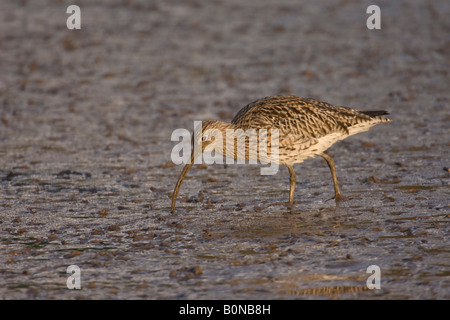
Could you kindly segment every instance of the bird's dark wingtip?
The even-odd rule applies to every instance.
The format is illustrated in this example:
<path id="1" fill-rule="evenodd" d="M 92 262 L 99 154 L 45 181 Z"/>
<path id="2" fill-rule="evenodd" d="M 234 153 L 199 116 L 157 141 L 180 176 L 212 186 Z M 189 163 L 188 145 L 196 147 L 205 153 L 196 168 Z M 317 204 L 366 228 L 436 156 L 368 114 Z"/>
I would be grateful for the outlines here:
<path id="1" fill-rule="evenodd" d="M 380 110 L 376 111 L 362 111 L 362 113 L 371 117 L 386 115 L 389 115 L 389 112 L 385 110 Z"/>

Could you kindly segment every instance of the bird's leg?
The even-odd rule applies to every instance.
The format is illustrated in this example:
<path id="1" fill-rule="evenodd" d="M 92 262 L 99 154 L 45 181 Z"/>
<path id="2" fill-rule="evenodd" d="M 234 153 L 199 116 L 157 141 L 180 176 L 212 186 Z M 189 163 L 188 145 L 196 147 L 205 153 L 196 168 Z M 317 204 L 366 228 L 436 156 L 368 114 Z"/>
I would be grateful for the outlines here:
<path id="1" fill-rule="evenodd" d="M 290 175 L 290 187 L 289 200 L 289 204 L 291 204 L 293 203 L 294 193 L 296 182 L 296 175 L 292 165 L 287 165 Z"/>
<path id="2" fill-rule="evenodd" d="M 338 184 L 337 179 L 334 161 L 332 158 L 324 153 L 321 153 L 320 156 L 324 158 L 326 161 L 330 169 L 334 185 L 335 195 L 334 199 L 338 202 L 339 201 L 343 200 L 343 197 L 340 192 Z"/>

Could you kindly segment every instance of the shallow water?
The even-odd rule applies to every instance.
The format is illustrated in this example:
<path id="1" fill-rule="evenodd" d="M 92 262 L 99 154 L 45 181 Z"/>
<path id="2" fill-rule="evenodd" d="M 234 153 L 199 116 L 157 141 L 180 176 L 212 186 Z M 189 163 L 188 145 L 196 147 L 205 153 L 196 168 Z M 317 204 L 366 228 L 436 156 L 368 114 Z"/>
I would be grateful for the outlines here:
<path id="1" fill-rule="evenodd" d="M 450 213 L 450 159 L 449 70 L 450 62 L 449 23 L 450 5 L 443 0 L 424 5 L 421 1 L 381 2 L 382 30 L 369 31 L 365 25 L 367 6 L 335 1 L 322 2 L 270 1 L 185 2 L 169 1 L 150 6 L 146 1 L 79 3 L 82 11 L 82 29 L 76 32 L 65 29 L 66 8 L 51 1 L 9 2 L 0 3 L 0 233 L 0 297 L 4 299 L 242 299 L 450 299 L 450 253 L 448 248 Z M 341 190 L 347 201 L 335 205 L 330 173 L 323 159 L 311 159 L 295 166 L 298 180 L 293 208 L 288 207 L 289 174 L 283 166 L 275 176 L 261 176 L 257 165 L 195 165 L 181 187 L 175 216 L 170 213 L 170 196 L 182 167 L 171 165 L 170 152 L 175 144 L 169 138 L 175 128 L 193 129 L 193 120 L 217 119 L 228 120 L 242 107 L 254 99 L 273 94 L 295 94 L 362 109 L 387 109 L 393 122 L 384 124 L 335 144 L 328 152 L 334 157 Z M 67 290 L 67 266 L 78 265 L 81 270 L 81 290 Z M 368 266 L 377 264 L 381 271 L 381 289 L 367 289 Z"/>

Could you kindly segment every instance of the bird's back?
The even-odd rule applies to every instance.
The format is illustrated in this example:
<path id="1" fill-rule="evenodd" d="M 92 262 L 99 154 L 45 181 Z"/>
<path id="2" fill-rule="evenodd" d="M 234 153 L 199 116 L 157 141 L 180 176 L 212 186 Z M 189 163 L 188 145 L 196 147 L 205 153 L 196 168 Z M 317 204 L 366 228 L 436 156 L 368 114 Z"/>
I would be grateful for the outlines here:
<path id="1" fill-rule="evenodd" d="M 300 162 L 311 155 L 323 152 L 335 142 L 355 133 L 366 131 L 377 123 L 391 121 L 380 116 L 388 113 L 385 111 L 362 111 L 340 106 L 335 106 L 314 99 L 295 96 L 271 96 L 254 101 L 241 109 L 231 121 L 236 127 L 244 130 L 251 129 L 279 129 L 279 138 L 280 158 L 284 154 L 286 158 L 284 162 Z"/>
<path id="2" fill-rule="evenodd" d="M 335 131 L 340 131 L 347 134 L 351 127 L 360 124 L 371 122 L 381 122 L 390 120 L 378 116 L 388 113 L 385 111 L 362 111 L 340 106 L 334 106 L 324 102 L 309 98 L 305 98 L 296 96 L 270 96 L 255 101 L 242 108 L 231 121 L 235 125 L 243 129 L 254 128 L 276 128 L 284 132 L 298 131 L 310 137 L 317 138 Z"/>

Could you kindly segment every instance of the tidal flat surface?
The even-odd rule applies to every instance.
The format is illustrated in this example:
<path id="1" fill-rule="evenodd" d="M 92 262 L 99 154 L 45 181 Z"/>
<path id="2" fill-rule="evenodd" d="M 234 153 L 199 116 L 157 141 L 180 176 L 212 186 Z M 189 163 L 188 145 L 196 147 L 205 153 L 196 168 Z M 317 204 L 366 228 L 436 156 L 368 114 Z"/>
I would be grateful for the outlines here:
<path id="1" fill-rule="evenodd" d="M 78 1 L 82 19 L 81 31 L 66 29 L 66 9 L 70 2 L 43 1 L 1 1 L 0 11 L 0 299 L 450 299 L 450 171 L 450 44 L 449 1 L 381 1 L 381 30 L 367 30 L 366 23 L 368 2 L 326 1 L 157 1 Z M 335 144 L 328 152 L 334 157 L 341 190 L 347 200 L 337 205 L 332 199 L 333 186 L 328 167 L 321 157 L 296 165 L 297 183 L 294 207 L 288 207 L 289 174 L 285 166 L 274 176 L 262 176 L 258 165 L 194 165 L 181 187 L 175 215 L 170 213 L 170 197 L 182 167 L 171 162 L 171 133 L 178 128 L 193 130 L 193 120 L 219 119 L 228 121 L 246 104 L 260 97 L 279 94 L 293 94 L 365 110 L 388 109 L 392 121 Z M 66 285 L 69 265 L 79 265 L 81 272 L 81 290 L 69 290 Z M 371 264 L 381 269 L 380 289 L 369 290 L 366 284 Z"/>

